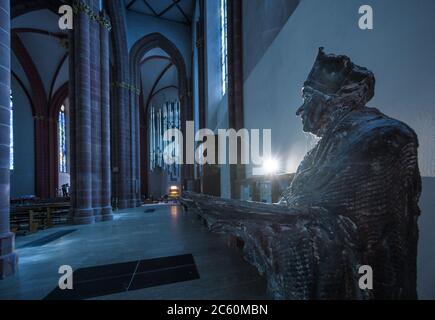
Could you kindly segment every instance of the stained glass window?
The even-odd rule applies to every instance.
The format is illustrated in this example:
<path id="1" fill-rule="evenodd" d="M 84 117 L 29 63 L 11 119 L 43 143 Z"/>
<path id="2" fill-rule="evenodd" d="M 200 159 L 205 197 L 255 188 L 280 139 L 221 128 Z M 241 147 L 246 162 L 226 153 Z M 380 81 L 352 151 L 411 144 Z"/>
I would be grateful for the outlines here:
<path id="1" fill-rule="evenodd" d="M 10 94 L 10 170 L 14 170 L 14 147 L 13 122 L 13 104 L 12 91 Z"/>
<path id="2" fill-rule="evenodd" d="M 228 27 L 227 4 L 227 0 L 221 0 L 221 57 L 221 65 L 222 77 L 221 81 L 222 91 L 222 95 L 226 94 L 228 83 Z"/>
<path id="3" fill-rule="evenodd" d="M 66 135 L 65 110 L 65 106 L 63 105 L 62 105 L 58 116 L 58 121 L 59 153 L 59 171 L 63 173 L 67 173 L 67 156 Z"/>

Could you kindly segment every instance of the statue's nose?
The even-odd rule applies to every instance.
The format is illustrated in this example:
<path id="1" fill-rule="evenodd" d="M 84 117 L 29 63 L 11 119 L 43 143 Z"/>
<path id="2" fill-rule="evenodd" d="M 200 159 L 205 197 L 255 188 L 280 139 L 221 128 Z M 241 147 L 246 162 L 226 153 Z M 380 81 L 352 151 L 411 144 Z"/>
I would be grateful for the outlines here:
<path id="1" fill-rule="evenodd" d="M 303 105 L 297 109 L 296 114 L 297 116 L 301 116 L 304 110 L 304 105 Z"/>

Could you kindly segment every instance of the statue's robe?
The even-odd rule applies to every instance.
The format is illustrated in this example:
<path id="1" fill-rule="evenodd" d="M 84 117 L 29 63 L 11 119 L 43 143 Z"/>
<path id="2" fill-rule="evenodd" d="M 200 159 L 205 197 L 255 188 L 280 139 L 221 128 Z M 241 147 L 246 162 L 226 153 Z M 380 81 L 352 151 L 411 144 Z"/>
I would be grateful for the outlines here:
<path id="1" fill-rule="evenodd" d="M 183 195 L 181 201 L 185 206 L 196 209 L 212 231 L 231 233 L 243 241 L 245 258 L 267 277 L 269 291 L 274 298 L 281 299 L 416 299 L 416 260 L 418 233 L 417 220 L 420 212 L 418 202 L 421 191 L 421 180 L 418 167 L 417 155 L 418 141 L 415 132 L 402 122 L 387 117 L 376 109 L 364 107 L 347 113 L 336 118 L 319 142 L 305 157 L 301 163 L 290 186 L 284 193 L 279 203 L 271 205 L 244 201 L 228 200 L 189 193 Z M 362 276 L 358 271 L 361 265 L 369 265 L 373 271 L 373 290 L 361 289 L 359 281 Z"/>

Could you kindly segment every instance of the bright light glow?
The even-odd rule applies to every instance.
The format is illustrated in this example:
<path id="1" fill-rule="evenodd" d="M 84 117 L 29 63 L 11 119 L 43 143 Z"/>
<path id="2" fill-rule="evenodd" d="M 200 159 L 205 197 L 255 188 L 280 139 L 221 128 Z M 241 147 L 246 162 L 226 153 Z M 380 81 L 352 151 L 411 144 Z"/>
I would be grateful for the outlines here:
<path id="1" fill-rule="evenodd" d="M 171 186 L 170 189 L 172 191 L 174 191 L 178 190 L 178 186 Z"/>
<path id="2" fill-rule="evenodd" d="M 276 173 L 279 169 L 279 167 L 280 165 L 278 160 L 273 158 L 269 158 L 264 160 L 263 165 L 262 171 L 267 175 L 272 175 Z"/>

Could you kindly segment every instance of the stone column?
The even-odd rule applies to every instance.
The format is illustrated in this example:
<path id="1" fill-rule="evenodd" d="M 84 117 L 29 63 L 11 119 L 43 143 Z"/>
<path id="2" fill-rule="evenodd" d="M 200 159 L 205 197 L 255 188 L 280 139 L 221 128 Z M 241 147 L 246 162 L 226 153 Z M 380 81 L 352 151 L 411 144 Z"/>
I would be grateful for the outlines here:
<path id="1" fill-rule="evenodd" d="M 136 160 L 135 175 L 135 185 L 134 202 L 134 206 L 137 207 L 141 205 L 141 187 L 140 164 L 140 133 L 141 135 L 140 126 L 140 114 L 139 109 L 141 105 L 139 103 L 136 107 L 135 111 L 136 121 L 135 126 L 136 124 L 136 131 L 135 140 L 136 154 L 134 160 L 135 162 Z M 146 135 L 144 138 L 146 139 Z"/>
<path id="2" fill-rule="evenodd" d="M 126 170 L 126 175 L 122 178 L 126 184 L 126 190 L 125 194 L 126 208 L 130 208 L 132 205 L 132 186 L 133 168 L 132 164 L 133 154 L 132 144 L 133 132 L 134 129 L 132 116 L 133 116 L 132 110 L 129 103 L 130 99 L 130 90 L 124 90 L 126 100 L 124 101 L 125 105 L 124 110 L 127 116 L 127 122 L 119 127 L 126 129 L 126 131 L 120 130 L 125 134 L 126 140 L 126 146 L 125 155 L 122 160 L 125 164 Z M 127 83 L 130 84 L 130 82 Z"/>
<path id="3" fill-rule="evenodd" d="M 77 206 L 76 183 L 76 142 L 76 136 L 75 138 L 76 128 L 75 114 L 76 109 L 75 76 L 75 62 L 74 55 L 75 51 L 74 36 L 75 36 L 74 31 L 69 31 L 68 36 L 69 62 L 69 79 L 68 83 L 69 87 L 69 107 L 70 117 L 69 121 L 70 125 L 70 159 L 69 163 L 70 167 L 70 187 L 71 209 L 72 217 L 74 214 L 74 210 Z"/>
<path id="4" fill-rule="evenodd" d="M 74 113 L 75 121 L 75 147 L 74 158 L 70 160 L 76 164 L 72 166 L 76 169 L 73 188 L 75 196 L 74 216 L 73 221 L 77 224 L 86 224 L 93 223 L 95 220 L 92 207 L 93 203 L 92 198 L 92 143 L 91 136 L 92 132 L 91 127 L 91 93 L 90 60 L 90 21 L 88 16 L 80 9 L 74 17 L 74 54 L 73 54 L 75 74 L 75 109 Z M 81 2 L 89 5 L 89 1 L 83 1 Z"/>
<path id="5" fill-rule="evenodd" d="M 199 102 L 198 100 L 199 108 L 199 128 L 201 129 L 206 128 L 207 119 L 205 102 L 206 104 L 206 82 L 205 78 L 206 66 L 205 62 L 206 44 L 207 42 L 205 28 L 205 0 L 199 0 L 199 19 L 197 23 L 197 46 L 198 56 L 197 60 L 198 66 L 198 90 Z M 200 185 L 198 190 L 202 193 L 204 192 L 205 178 L 204 180 L 205 166 L 198 166 L 199 180 Z"/>
<path id="6" fill-rule="evenodd" d="M 140 159 L 140 151 L 139 136 L 140 132 L 139 125 L 139 103 L 135 102 L 139 100 L 139 95 L 135 92 L 131 91 L 130 94 L 131 98 L 130 100 L 131 120 L 132 118 L 131 127 L 132 127 L 131 134 L 131 153 L 132 157 L 131 159 L 132 173 L 131 184 L 130 207 L 135 207 L 139 206 L 140 202 L 140 169 L 139 165 Z"/>
<path id="7" fill-rule="evenodd" d="M 228 111 L 229 127 L 233 128 L 237 131 L 244 127 L 243 77 L 243 38 L 242 5 L 242 0 L 233 0 L 228 2 L 228 89 Z M 232 199 L 240 199 L 240 185 L 239 181 L 245 179 L 245 166 L 241 164 L 230 165 L 231 195 Z M 237 148 L 238 160 L 241 156 L 241 148 Z"/>
<path id="8" fill-rule="evenodd" d="M 14 250 L 14 246 L 15 240 L 14 235 L 10 230 L 10 135 L 10 79 L 11 75 L 10 70 L 10 0 L 0 0 L 0 128 L 1 126 L 0 135 L 0 280 L 15 273 L 17 266 L 17 256 Z"/>
<path id="9" fill-rule="evenodd" d="M 100 47 L 101 93 L 101 156 L 102 160 L 101 167 L 102 173 L 101 196 L 102 217 L 105 222 L 113 219 L 111 200 L 111 165 L 110 132 L 110 74 L 109 51 L 109 33 L 107 29 L 101 26 L 100 27 Z"/>
<path id="10" fill-rule="evenodd" d="M 129 104 L 129 69 L 125 14 L 125 8 L 122 1 L 106 1 L 113 29 L 112 30 L 113 55 L 114 61 L 113 91 L 114 101 L 112 101 L 113 133 L 114 141 L 113 146 L 115 149 L 112 166 L 116 169 L 113 174 L 113 180 L 115 193 L 114 196 L 117 200 L 117 207 L 121 209 L 129 207 L 130 201 L 130 192 L 131 169 L 130 162 L 131 156 L 130 151 L 131 135 L 130 128 L 131 122 Z"/>
<path id="11" fill-rule="evenodd" d="M 90 45 L 91 55 L 90 63 L 91 81 L 91 94 L 92 126 L 91 124 L 92 132 L 92 204 L 94 216 L 96 222 L 102 221 L 101 202 L 101 177 L 102 173 L 101 164 L 102 160 L 101 149 L 101 100 L 100 55 L 100 26 L 97 22 L 93 21 L 90 24 Z M 91 8 L 94 13 L 98 13 L 100 11 L 99 0 L 91 0 Z"/>
<path id="12" fill-rule="evenodd" d="M 149 196 L 148 185 L 149 159 L 149 152 L 148 150 L 149 146 L 148 127 L 147 122 L 148 124 L 147 118 L 145 115 L 144 98 L 144 94 L 142 89 L 139 99 L 139 107 L 140 129 L 140 162 L 139 171 L 141 186 L 141 195 Z"/>

